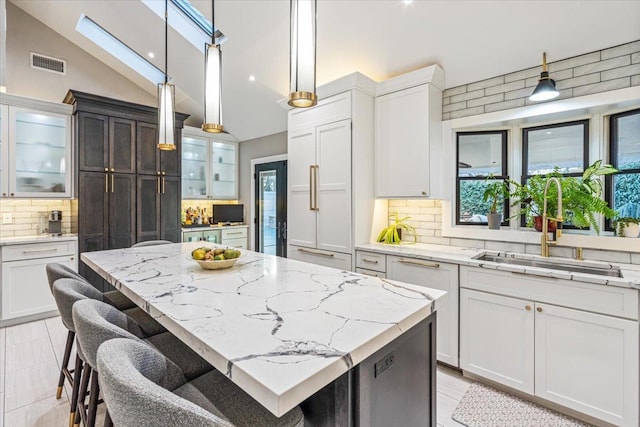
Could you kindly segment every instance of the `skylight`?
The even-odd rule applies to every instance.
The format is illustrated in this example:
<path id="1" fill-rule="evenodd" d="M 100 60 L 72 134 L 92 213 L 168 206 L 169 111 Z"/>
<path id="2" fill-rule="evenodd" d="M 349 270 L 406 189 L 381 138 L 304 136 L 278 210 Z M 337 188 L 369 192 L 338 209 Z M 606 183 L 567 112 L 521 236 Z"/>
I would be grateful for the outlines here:
<path id="1" fill-rule="evenodd" d="M 82 14 L 76 26 L 76 30 L 107 52 L 153 83 L 156 84 L 164 82 L 164 72 L 148 61 L 143 57 L 87 16 Z"/>
<path id="2" fill-rule="evenodd" d="M 195 8 L 186 0 L 169 0 L 168 24 L 200 51 L 204 52 L 205 44 L 211 43 L 212 24 Z M 156 0 L 142 0 L 142 2 L 160 17 L 164 19 L 165 13 L 164 6 L 164 2 Z M 216 28 L 216 42 L 220 44 L 226 41 L 226 37 Z"/>

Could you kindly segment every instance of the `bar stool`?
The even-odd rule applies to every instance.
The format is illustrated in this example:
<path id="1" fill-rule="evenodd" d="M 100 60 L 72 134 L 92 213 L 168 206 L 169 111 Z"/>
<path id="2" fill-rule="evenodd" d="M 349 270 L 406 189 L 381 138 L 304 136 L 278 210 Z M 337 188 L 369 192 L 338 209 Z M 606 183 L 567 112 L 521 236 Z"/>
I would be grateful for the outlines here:
<path id="1" fill-rule="evenodd" d="M 296 407 L 281 417 L 276 417 L 222 374 L 218 371 L 212 371 L 190 381 L 187 380 L 179 368 L 156 350 L 136 341 L 124 339 L 113 339 L 102 344 L 98 351 L 97 358 L 98 368 L 101 374 L 100 381 L 106 404 L 117 427 L 132 427 L 143 426 L 166 427 L 217 426 L 222 427 L 245 426 L 278 427 L 304 427 L 304 416 L 300 408 Z"/>
<path id="2" fill-rule="evenodd" d="M 150 241 L 145 241 L 137 243 L 131 246 L 131 248 L 135 248 L 151 246 L 170 244 L 175 243 L 170 241 L 164 240 L 152 240 Z"/>
<path id="3" fill-rule="evenodd" d="M 73 304 L 72 315 L 77 334 L 79 346 L 85 356 L 85 371 L 90 370 L 91 382 L 88 408 L 85 414 L 84 401 L 78 401 L 74 424 L 79 426 L 80 418 L 86 419 L 85 426 L 94 427 L 99 393 L 98 373 L 96 360 L 98 347 L 104 342 L 116 338 L 126 338 L 141 341 L 156 348 L 170 360 L 180 367 L 186 377 L 192 379 L 211 371 L 213 367 L 182 342 L 168 332 L 150 336 L 145 334 L 142 328 L 131 318 L 126 314 L 105 303 L 96 300 L 84 299 Z M 89 380 L 84 373 L 79 395 L 83 399 L 82 387 L 86 387 Z M 54 287 L 59 287 L 57 282 Z"/>

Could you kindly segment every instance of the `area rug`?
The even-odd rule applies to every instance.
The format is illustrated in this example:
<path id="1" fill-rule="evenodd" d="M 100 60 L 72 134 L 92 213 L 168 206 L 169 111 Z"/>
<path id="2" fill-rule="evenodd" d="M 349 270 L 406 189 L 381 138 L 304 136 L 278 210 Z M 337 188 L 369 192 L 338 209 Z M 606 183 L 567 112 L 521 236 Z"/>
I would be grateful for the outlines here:
<path id="1" fill-rule="evenodd" d="M 521 399 L 493 388 L 476 382 L 471 385 L 456 408 L 452 416 L 454 420 L 469 427 L 590 427 L 590 425 L 541 406 Z"/>

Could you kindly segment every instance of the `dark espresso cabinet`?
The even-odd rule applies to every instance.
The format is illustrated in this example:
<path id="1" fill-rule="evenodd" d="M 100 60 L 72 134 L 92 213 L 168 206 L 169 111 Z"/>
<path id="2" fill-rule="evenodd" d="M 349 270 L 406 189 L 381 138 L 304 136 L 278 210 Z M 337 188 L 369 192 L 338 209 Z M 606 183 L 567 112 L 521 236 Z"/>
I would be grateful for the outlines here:
<path id="1" fill-rule="evenodd" d="M 180 242 L 181 161 L 180 146 L 182 123 L 189 116 L 176 113 L 176 135 L 177 149 L 173 151 L 161 151 L 157 149 L 157 108 L 140 105 L 70 90 L 64 102 L 74 105 L 75 135 L 77 207 L 78 215 L 77 225 L 79 253 L 129 247 L 138 242 L 159 239 Z M 107 290 L 110 286 L 83 263 L 79 262 L 80 273 L 86 277 L 100 290 Z"/>

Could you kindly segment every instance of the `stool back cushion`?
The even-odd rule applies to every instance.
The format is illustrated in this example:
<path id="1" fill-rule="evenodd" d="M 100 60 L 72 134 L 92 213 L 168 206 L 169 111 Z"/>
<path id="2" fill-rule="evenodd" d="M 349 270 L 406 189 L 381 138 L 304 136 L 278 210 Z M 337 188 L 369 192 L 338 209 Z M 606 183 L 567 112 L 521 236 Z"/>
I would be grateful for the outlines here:
<path id="1" fill-rule="evenodd" d="M 170 241 L 164 240 L 152 240 L 150 241 L 146 241 L 137 243 L 131 246 L 133 248 L 162 245 L 175 243 Z"/>
<path id="2" fill-rule="evenodd" d="M 72 317 L 72 308 L 75 302 L 86 299 L 102 300 L 102 293 L 86 282 L 71 278 L 62 278 L 56 280 L 53 285 L 52 292 L 63 323 L 68 330 L 75 332 L 75 329 Z M 50 263 L 46 267 L 49 268 Z"/>
<path id="3" fill-rule="evenodd" d="M 75 279 L 80 281 L 87 282 L 85 278 L 78 273 L 71 269 L 71 268 L 59 263 L 48 263 L 46 266 L 46 272 L 50 289 L 53 293 L 53 285 L 56 280 L 64 278 Z"/>

